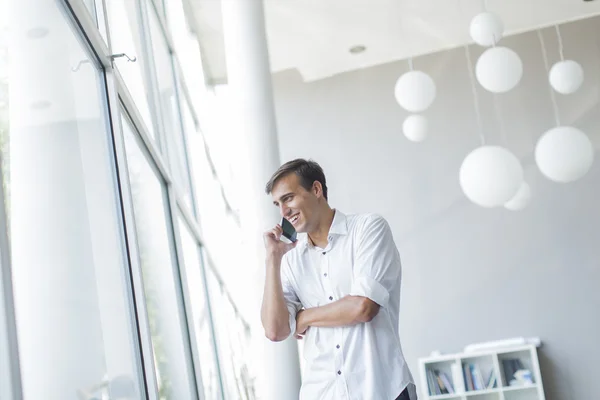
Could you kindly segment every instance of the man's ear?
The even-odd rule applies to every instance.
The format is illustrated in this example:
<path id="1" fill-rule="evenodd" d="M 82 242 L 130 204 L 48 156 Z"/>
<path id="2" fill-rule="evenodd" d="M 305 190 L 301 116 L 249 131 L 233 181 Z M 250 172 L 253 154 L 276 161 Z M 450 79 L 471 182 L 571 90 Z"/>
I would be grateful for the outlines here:
<path id="1" fill-rule="evenodd" d="M 316 197 L 319 198 L 323 197 L 323 191 L 321 183 L 318 181 L 314 181 L 313 184 L 312 190 Z"/>

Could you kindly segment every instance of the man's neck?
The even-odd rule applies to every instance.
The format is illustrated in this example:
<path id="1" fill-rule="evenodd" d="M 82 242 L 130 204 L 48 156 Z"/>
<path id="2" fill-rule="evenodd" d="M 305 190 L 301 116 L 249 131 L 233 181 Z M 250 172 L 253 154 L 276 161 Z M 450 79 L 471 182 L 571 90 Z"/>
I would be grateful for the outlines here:
<path id="1" fill-rule="evenodd" d="M 328 243 L 328 236 L 335 214 L 335 210 L 327 206 L 326 210 L 324 210 L 323 215 L 319 222 L 319 225 L 316 230 L 308 233 L 309 240 L 313 243 L 312 244 L 320 248 L 325 248 Z"/>

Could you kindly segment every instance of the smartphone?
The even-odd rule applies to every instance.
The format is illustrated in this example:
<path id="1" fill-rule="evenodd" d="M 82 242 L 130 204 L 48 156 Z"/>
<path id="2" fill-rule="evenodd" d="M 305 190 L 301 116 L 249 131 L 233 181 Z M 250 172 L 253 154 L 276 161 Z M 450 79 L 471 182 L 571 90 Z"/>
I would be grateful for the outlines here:
<path id="1" fill-rule="evenodd" d="M 285 237 L 293 243 L 297 242 L 297 233 L 295 229 L 291 223 L 285 218 L 282 218 L 281 226 L 283 230 L 283 236 Z"/>

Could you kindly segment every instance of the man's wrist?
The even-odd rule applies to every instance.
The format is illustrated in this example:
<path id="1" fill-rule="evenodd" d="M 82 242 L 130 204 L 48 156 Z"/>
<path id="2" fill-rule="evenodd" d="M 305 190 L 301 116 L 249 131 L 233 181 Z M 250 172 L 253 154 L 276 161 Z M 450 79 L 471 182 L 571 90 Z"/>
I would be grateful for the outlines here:
<path id="1" fill-rule="evenodd" d="M 309 316 L 310 318 L 310 313 L 308 309 L 304 309 L 299 313 L 298 318 L 298 322 L 300 322 L 301 326 L 302 326 L 306 329 L 310 327 L 310 323 Z"/>
<path id="2" fill-rule="evenodd" d="M 266 256 L 266 260 L 267 266 L 275 266 L 280 267 L 283 256 L 277 253 L 273 252 L 267 252 Z"/>

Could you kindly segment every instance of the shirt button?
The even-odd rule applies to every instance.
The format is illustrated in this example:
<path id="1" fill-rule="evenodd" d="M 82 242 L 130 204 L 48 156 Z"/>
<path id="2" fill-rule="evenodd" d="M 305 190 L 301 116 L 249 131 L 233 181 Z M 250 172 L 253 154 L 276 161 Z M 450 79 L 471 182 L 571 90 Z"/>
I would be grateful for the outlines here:
<path id="1" fill-rule="evenodd" d="M 341 375 L 341 371 L 339 370 L 337 371 L 338 375 Z"/>
<path id="2" fill-rule="evenodd" d="M 336 348 L 339 349 L 340 347 L 340 345 L 336 345 Z"/>
<path id="3" fill-rule="evenodd" d="M 322 255 L 325 255 L 326 253 L 327 252 L 322 252 Z"/>
<path id="4" fill-rule="evenodd" d="M 333 297 L 331 296 L 330 295 L 329 300 L 333 300 Z"/>
<path id="5" fill-rule="evenodd" d="M 327 277 L 329 275 L 326 273 L 324 273 L 324 277 Z"/>

